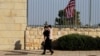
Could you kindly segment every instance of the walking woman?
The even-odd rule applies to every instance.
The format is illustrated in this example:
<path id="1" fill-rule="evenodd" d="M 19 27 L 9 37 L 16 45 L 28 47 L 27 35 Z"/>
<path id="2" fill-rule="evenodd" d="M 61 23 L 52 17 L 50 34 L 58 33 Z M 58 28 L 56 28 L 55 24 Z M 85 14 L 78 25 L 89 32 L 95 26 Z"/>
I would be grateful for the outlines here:
<path id="1" fill-rule="evenodd" d="M 50 38 L 50 30 L 48 26 L 46 26 L 45 25 L 43 34 L 44 36 L 44 49 L 42 54 L 44 55 L 47 49 L 51 52 L 51 56 L 53 54 L 52 45 Z"/>

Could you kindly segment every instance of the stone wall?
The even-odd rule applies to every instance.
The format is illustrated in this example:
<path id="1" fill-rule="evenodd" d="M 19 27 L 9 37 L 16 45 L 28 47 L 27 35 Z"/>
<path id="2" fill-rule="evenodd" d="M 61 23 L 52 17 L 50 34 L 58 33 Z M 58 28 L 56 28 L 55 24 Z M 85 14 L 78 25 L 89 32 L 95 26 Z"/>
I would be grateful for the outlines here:
<path id="1" fill-rule="evenodd" d="M 26 15 L 27 17 L 26 13 L 27 11 L 26 7 L 27 9 L 27 0 L 0 0 L 0 50 L 13 50 L 15 47 L 15 43 L 19 44 L 18 43 L 18 41 L 22 42 L 20 43 L 22 46 L 21 45 L 22 49 L 24 49 L 24 30 L 25 32 L 27 21 L 26 23 L 27 18 Z"/>
<path id="2" fill-rule="evenodd" d="M 43 34 L 42 36 L 43 28 L 44 27 L 32 27 L 34 28 L 30 27 L 27 27 L 26 34 L 26 49 L 29 50 L 37 49 L 41 49 L 41 44 L 43 40 Z M 75 33 L 87 35 L 94 36 L 92 37 L 100 36 L 100 28 L 93 28 L 95 29 L 91 28 L 76 28 L 78 29 L 72 28 L 63 28 L 61 29 L 57 28 L 53 28 L 53 40 L 55 40 L 59 38 L 61 36 L 68 34 Z"/>

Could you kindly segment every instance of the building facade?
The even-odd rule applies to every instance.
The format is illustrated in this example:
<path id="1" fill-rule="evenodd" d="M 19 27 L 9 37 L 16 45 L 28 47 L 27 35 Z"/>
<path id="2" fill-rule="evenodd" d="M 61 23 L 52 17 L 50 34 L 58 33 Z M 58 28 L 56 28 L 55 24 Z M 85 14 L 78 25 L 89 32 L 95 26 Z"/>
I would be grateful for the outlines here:
<path id="1" fill-rule="evenodd" d="M 16 46 L 18 46 L 19 45 L 21 49 L 24 49 L 24 32 L 26 28 L 27 20 L 27 12 L 26 14 L 27 10 L 27 0 L 0 0 L 0 50 L 12 50 L 16 48 Z"/>

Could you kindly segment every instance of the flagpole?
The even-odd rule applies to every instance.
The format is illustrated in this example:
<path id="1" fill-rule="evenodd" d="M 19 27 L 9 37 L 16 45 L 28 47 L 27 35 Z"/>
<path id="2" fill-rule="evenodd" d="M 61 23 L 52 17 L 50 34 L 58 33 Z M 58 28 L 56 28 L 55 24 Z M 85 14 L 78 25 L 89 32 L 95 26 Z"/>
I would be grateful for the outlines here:
<path id="1" fill-rule="evenodd" d="M 90 1 L 89 5 L 90 3 L 89 8 L 89 28 L 91 25 L 91 0 Z"/>
<path id="2" fill-rule="evenodd" d="M 75 1 L 75 5 L 74 14 L 75 16 L 73 22 L 74 20 L 74 24 L 73 25 L 75 29 L 77 26 L 77 19 L 76 21 L 77 17 L 76 19 L 77 14 L 76 5 L 76 0 Z"/>

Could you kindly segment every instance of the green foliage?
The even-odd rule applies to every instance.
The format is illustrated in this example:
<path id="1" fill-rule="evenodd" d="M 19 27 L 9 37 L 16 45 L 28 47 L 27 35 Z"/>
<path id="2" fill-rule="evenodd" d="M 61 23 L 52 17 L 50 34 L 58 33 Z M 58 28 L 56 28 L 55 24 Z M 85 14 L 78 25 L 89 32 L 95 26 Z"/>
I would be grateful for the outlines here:
<path id="1" fill-rule="evenodd" d="M 55 24 L 58 25 L 68 25 L 67 19 L 65 18 L 56 18 L 55 21 L 60 23 Z"/>
<path id="2" fill-rule="evenodd" d="M 100 37 L 93 38 L 93 37 L 85 35 L 75 34 L 68 34 L 70 35 L 65 35 L 56 40 L 56 45 L 55 47 L 54 45 L 55 49 L 64 50 L 100 50 Z"/>
<path id="3" fill-rule="evenodd" d="M 59 17 L 55 19 L 56 24 L 54 25 L 76 25 L 74 24 L 79 25 L 81 25 L 80 19 L 78 18 L 80 18 L 79 14 L 80 16 L 80 12 L 75 10 L 75 15 L 71 18 L 66 18 L 65 13 L 65 11 L 63 10 L 59 10 L 58 15 Z"/>
<path id="4" fill-rule="evenodd" d="M 100 37 L 97 37 L 95 38 L 97 43 L 97 48 L 95 49 L 100 50 Z"/>
<path id="5" fill-rule="evenodd" d="M 64 10 L 60 10 L 58 14 L 58 15 L 60 18 L 65 17 L 65 11 Z"/>
<path id="6" fill-rule="evenodd" d="M 100 26 L 100 23 L 97 25 Z"/>

